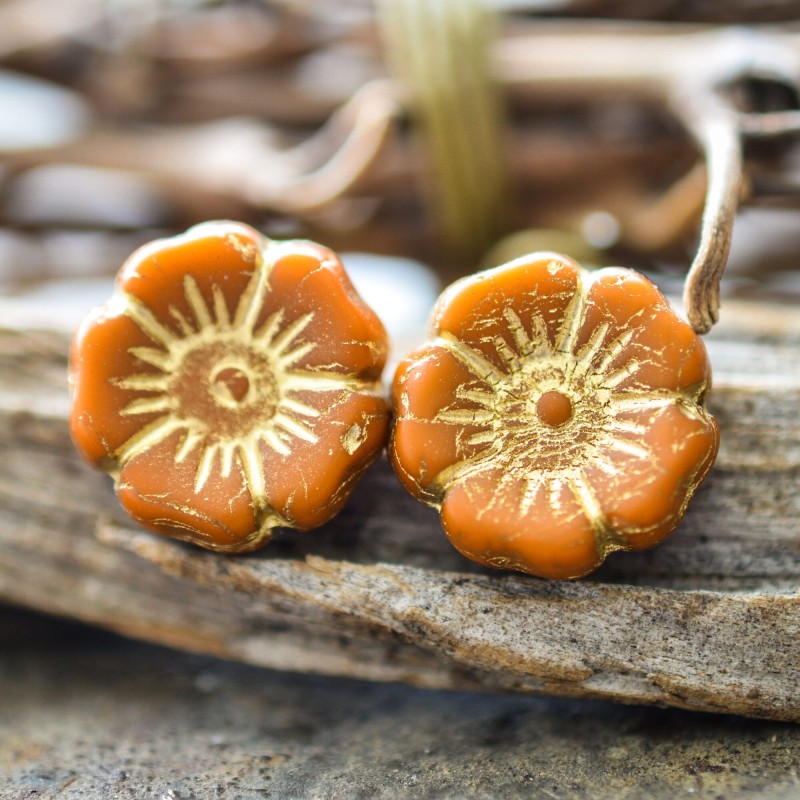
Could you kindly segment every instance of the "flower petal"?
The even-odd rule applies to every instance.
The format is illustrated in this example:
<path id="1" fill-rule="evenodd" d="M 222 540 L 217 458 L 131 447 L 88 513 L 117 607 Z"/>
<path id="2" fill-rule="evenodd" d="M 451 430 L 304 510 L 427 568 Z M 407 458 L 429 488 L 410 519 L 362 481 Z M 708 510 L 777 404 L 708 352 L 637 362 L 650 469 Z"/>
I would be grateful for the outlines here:
<path id="1" fill-rule="evenodd" d="M 234 318 L 241 297 L 253 297 L 257 306 L 259 298 L 255 296 L 253 278 L 268 240 L 249 226 L 228 222 L 210 222 L 193 227 L 183 234 L 167 239 L 156 240 L 136 251 L 123 266 L 118 277 L 118 286 L 144 313 L 136 315 L 136 307 L 129 310 L 154 340 L 161 341 L 169 336 L 182 337 L 198 331 L 208 325 L 224 323 Z"/>
<path id="2" fill-rule="evenodd" d="M 196 482 L 205 450 L 200 444 L 179 462 L 176 457 L 185 435 L 184 431 L 177 431 L 133 458 L 122 468 L 117 487 L 120 502 L 132 517 L 152 530 L 213 549 L 228 551 L 245 551 L 258 546 L 269 534 L 269 530 L 261 531 L 250 493 L 239 462 L 234 458 L 228 477 L 222 476 L 222 456 L 218 451 L 211 463 L 211 468 L 201 488 L 196 489 Z"/>
<path id="3" fill-rule="evenodd" d="M 271 245 L 265 256 L 272 264 L 269 275 L 269 292 L 255 327 L 264 326 L 276 312 L 282 315 L 282 331 L 298 321 L 302 328 L 286 345 L 287 351 L 297 353 L 292 363 L 294 369 L 332 372 L 377 381 L 384 367 L 387 353 L 387 336 L 382 323 L 355 291 L 338 257 L 328 249 L 310 242 L 290 241 Z"/>
<path id="4" fill-rule="evenodd" d="M 84 321 L 73 341 L 70 360 L 70 377 L 72 400 L 70 422 L 71 434 L 76 445 L 85 458 L 95 465 L 113 468 L 116 452 L 129 439 L 160 416 L 159 412 L 126 415 L 122 412 L 137 398 L 155 398 L 159 392 L 124 389 L 120 384 L 120 379 L 134 375 L 146 376 L 158 380 L 164 373 L 134 355 L 137 348 L 152 348 L 152 342 L 132 320 L 109 304 L 94 309 Z"/>
<path id="5" fill-rule="evenodd" d="M 704 345 L 688 324 L 678 318 L 661 292 L 644 276 L 627 269 L 613 268 L 599 271 L 587 293 L 584 316 L 575 352 L 579 353 L 594 337 L 592 366 L 607 378 L 608 386 L 616 391 L 642 391 L 662 389 L 690 394 L 699 402 L 710 382 L 710 369 Z"/>
<path id="6" fill-rule="evenodd" d="M 631 439 L 629 434 L 621 433 L 595 458 L 588 460 L 585 473 L 609 526 L 624 541 L 626 548 L 638 550 L 654 546 L 673 531 L 684 514 L 688 502 L 714 462 L 719 444 L 719 430 L 715 419 L 698 408 L 673 403 L 661 408 L 626 412 L 619 420 L 624 427 L 639 426 L 645 431 Z"/>
<path id="7" fill-rule="evenodd" d="M 385 441 L 388 427 L 388 409 L 382 397 L 346 391 L 326 393 L 297 393 L 298 400 L 310 406 L 314 404 L 320 413 L 319 418 L 309 423 L 308 428 L 312 433 L 312 442 L 292 436 L 286 439 L 290 453 L 280 454 L 263 442 L 261 448 L 266 495 L 272 508 L 294 527 L 308 529 L 325 523 L 340 510 L 363 472 L 379 454 Z"/>
<path id="8" fill-rule="evenodd" d="M 538 253 L 457 282 L 443 293 L 433 312 L 432 327 L 435 333 L 452 336 L 483 355 L 496 368 L 505 373 L 516 355 L 544 354 L 569 344 L 576 328 L 575 312 L 580 306 L 582 268 L 565 257 L 547 253 Z"/>
<path id="9" fill-rule="evenodd" d="M 472 437 L 479 437 L 488 431 L 485 419 L 483 424 L 471 422 L 471 417 L 479 421 L 488 416 L 484 402 L 490 402 L 493 396 L 491 387 L 483 381 L 478 380 L 470 370 L 450 352 L 437 345 L 427 345 L 411 353 L 398 367 L 393 387 L 396 418 L 390 449 L 392 460 L 397 474 L 411 492 L 421 494 L 431 504 L 441 503 L 444 486 L 436 481 L 444 471 L 486 449 L 488 443 L 471 442 Z"/>
<path id="10" fill-rule="evenodd" d="M 466 557 L 487 565 L 524 571 L 544 578 L 563 579 L 580 577 L 592 571 L 601 563 L 603 555 L 599 552 L 594 527 L 568 484 L 553 485 L 530 479 L 528 475 L 512 476 L 499 469 L 491 469 L 467 477 L 448 491 L 442 509 L 442 523 L 451 542 Z"/>

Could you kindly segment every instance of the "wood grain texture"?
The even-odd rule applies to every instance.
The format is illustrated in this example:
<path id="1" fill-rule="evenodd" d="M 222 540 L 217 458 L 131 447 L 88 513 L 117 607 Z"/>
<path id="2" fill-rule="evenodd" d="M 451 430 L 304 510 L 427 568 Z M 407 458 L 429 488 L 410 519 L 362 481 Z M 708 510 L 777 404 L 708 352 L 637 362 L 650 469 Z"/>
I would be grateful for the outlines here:
<path id="1" fill-rule="evenodd" d="M 796 800 L 800 789 L 800 726 L 777 722 L 548 697 L 421 690 L 410 687 L 277 672 L 115 639 L 98 631 L 0 607 L 0 682 L 4 698 L 0 713 L 0 800 L 136 800 L 158 798 L 233 800 L 279 798 L 339 800 L 432 800 L 436 798 L 526 800 L 670 800 L 687 797 L 698 800 Z"/>
<path id="2" fill-rule="evenodd" d="M 0 304 L 0 582 L 1 600 L 86 621 L 151 641 L 271 667 L 441 687 L 542 692 L 665 705 L 800 721 L 800 421 L 800 316 L 796 308 L 729 303 L 708 343 L 716 379 L 711 404 L 721 423 L 723 446 L 716 466 L 676 535 L 650 553 L 615 555 L 592 579 L 576 583 L 552 582 L 482 570 L 458 556 L 440 533 L 436 513 L 408 498 L 384 461 L 372 469 L 341 516 L 315 534 L 287 533 L 257 555 L 230 558 L 200 551 L 133 529 L 118 510 L 109 479 L 84 466 L 70 444 L 66 423 L 68 404 L 65 370 L 68 336 L 50 321 L 19 320 L 11 303 Z"/>

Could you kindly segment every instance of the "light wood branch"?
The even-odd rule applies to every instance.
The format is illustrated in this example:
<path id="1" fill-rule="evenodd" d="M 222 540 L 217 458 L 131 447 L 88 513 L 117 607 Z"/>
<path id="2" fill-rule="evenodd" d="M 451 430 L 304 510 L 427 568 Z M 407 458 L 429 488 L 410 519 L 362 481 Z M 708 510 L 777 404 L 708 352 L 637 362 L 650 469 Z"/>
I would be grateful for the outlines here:
<path id="1" fill-rule="evenodd" d="M 453 551 L 440 531 L 436 514 L 408 497 L 384 461 L 376 464 L 338 519 L 317 532 L 282 536 L 256 555 L 236 558 L 201 552 L 130 527 L 116 504 L 109 479 L 83 466 L 68 440 L 65 368 L 67 335 L 8 300 L 0 306 L 4 327 L 0 332 L 0 590 L 2 600 L 95 624 L 151 641 L 271 667 L 448 688 L 540 692 L 800 720 L 800 566 L 798 562 L 800 435 L 796 411 L 800 398 L 800 319 L 795 308 L 732 302 L 708 342 L 716 372 L 712 406 L 722 425 L 722 448 L 717 465 L 673 539 L 651 552 L 613 556 L 592 581 L 561 583 L 480 570 Z"/>
<path id="2" fill-rule="evenodd" d="M 708 179 L 698 248 L 686 278 L 684 290 L 684 303 L 688 319 L 694 330 L 700 333 L 707 333 L 719 319 L 720 285 L 731 247 L 734 221 L 743 188 L 743 162 L 741 134 L 738 117 L 732 110 L 719 103 L 715 97 L 709 95 L 704 104 L 706 110 L 692 121 L 693 133 L 703 149 L 707 166 Z"/>

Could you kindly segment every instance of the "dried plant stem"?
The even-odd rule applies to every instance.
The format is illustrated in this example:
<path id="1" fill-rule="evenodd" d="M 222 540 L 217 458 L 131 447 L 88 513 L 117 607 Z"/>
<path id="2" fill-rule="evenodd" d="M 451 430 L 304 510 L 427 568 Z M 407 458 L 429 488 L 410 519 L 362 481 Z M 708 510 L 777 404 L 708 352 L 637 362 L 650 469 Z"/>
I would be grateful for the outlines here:
<path id="1" fill-rule="evenodd" d="M 705 155 L 708 177 L 705 203 L 697 252 L 687 275 L 684 288 L 684 302 L 689 322 L 697 333 L 707 333 L 719 319 L 720 295 L 720 283 L 730 250 L 735 216 L 742 191 L 743 170 L 741 133 L 736 113 L 709 96 L 704 106 L 715 110 L 698 114 L 692 125 L 692 130 Z"/>
<path id="2" fill-rule="evenodd" d="M 496 21 L 483 4 L 474 0 L 453 3 L 448 0 L 383 0 L 379 8 L 390 64 L 403 84 L 427 154 L 433 179 L 432 195 L 437 201 L 434 210 L 449 248 L 456 254 L 479 255 L 491 245 L 502 226 L 506 211 L 506 162 L 503 151 L 505 121 L 498 95 L 489 75 L 489 57 Z"/>

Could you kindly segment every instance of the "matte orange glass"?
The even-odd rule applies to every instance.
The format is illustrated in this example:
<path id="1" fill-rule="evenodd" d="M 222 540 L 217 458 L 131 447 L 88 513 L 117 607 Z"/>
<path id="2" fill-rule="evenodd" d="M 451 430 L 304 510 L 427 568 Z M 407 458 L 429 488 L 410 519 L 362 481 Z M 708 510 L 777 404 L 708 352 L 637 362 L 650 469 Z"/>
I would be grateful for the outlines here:
<path id="1" fill-rule="evenodd" d="M 388 431 L 388 412 L 379 381 L 388 349 L 384 327 L 354 290 L 337 256 L 310 241 L 272 242 L 248 226 L 224 221 L 202 224 L 177 237 L 153 242 L 134 253 L 119 273 L 115 296 L 87 318 L 74 339 L 71 357 L 72 436 L 88 462 L 113 474 L 121 503 L 134 519 L 154 530 L 216 550 L 234 552 L 254 549 L 266 542 L 276 525 L 308 529 L 322 524 L 339 511 L 362 473 L 381 451 Z"/>
<path id="2" fill-rule="evenodd" d="M 592 572 L 614 550 L 639 550 L 654 546 L 676 529 L 690 499 L 714 462 L 720 441 L 717 423 L 702 406 L 711 378 L 705 348 L 691 328 L 676 316 L 663 296 L 649 280 L 630 270 L 612 268 L 589 273 L 567 258 L 553 254 L 535 254 L 455 283 L 441 297 L 432 316 L 432 339 L 400 364 L 394 380 L 395 423 L 390 448 L 393 464 L 402 482 L 419 499 L 440 510 L 443 527 L 454 546 L 464 555 L 483 564 L 514 569 L 549 578 L 577 578 Z"/>

